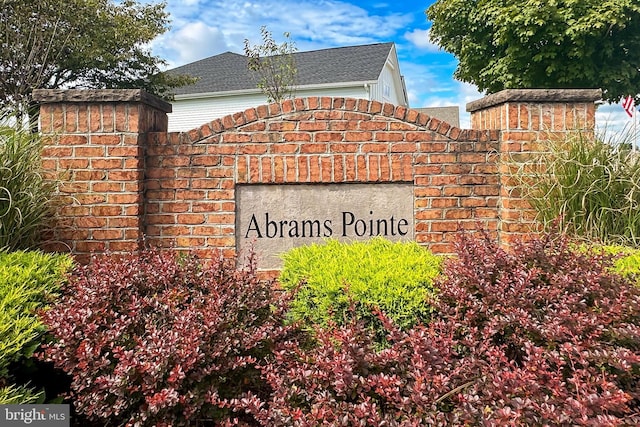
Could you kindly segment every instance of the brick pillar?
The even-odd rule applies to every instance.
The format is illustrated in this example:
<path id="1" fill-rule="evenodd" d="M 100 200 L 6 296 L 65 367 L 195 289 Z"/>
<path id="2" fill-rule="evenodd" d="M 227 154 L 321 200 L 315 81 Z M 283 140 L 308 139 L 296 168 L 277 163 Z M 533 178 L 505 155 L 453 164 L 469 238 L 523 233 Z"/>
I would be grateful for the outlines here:
<path id="1" fill-rule="evenodd" d="M 540 228 L 535 221 L 535 213 L 521 195 L 510 176 L 518 162 L 523 162 L 545 149 L 545 141 L 565 137 L 572 133 L 579 132 L 592 136 L 594 131 L 596 102 L 601 99 L 601 91 L 597 89 L 511 89 L 489 95 L 479 100 L 467 104 L 466 108 L 471 114 L 471 124 L 473 129 L 483 129 L 500 130 L 499 159 L 500 181 L 501 187 L 499 203 L 499 234 L 501 243 L 508 247 L 513 240 Z"/>
<path id="2" fill-rule="evenodd" d="M 167 113 L 171 111 L 171 105 L 140 90 L 34 90 L 33 97 L 40 105 L 40 129 L 44 138 L 42 158 L 45 171 L 60 181 L 58 192 L 62 196 L 56 219 L 56 227 L 53 232 L 53 243 L 50 249 L 71 251 L 83 262 L 93 252 L 110 251 L 116 253 L 137 250 L 143 237 L 144 155 L 147 132 L 167 132 Z"/>

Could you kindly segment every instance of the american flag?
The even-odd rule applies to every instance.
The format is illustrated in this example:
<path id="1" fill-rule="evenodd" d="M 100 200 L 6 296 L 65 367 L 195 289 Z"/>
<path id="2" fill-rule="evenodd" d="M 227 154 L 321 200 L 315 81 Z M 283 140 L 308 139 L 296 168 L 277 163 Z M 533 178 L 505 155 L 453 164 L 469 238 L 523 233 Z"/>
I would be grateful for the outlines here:
<path id="1" fill-rule="evenodd" d="M 626 112 L 629 116 L 629 117 L 633 117 L 635 109 L 634 98 L 630 95 L 623 99 L 622 106 Z"/>

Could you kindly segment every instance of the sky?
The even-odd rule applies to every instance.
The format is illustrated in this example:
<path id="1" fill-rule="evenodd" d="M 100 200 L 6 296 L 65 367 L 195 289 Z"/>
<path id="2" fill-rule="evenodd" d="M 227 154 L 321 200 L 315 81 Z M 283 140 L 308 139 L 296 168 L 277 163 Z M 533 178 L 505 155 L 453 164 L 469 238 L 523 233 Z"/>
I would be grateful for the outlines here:
<path id="1" fill-rule="evenodd" d="M 242 54 L 245 38 L 253 45 L 261 44 L 260 27 L 265 25 L 278 43 L 285 41 L 283 33 L 288 32 L 298 51 L 304 51 L 361 44 L 392 42 L 396 44 L 400 65 L 400 72 L 405 78 L 410 107 L 459 106 L 461 127 L 470 128 L 469 115 L 465 110 L 466 104 L 483 96 L 474 85 L 454 80 L 453 75 L 458 61 L 454 56 L 441 50 L 429 40 L 430 25 L 424 11 L 435 1 L 381 0 L 366 1 L 350 0 L 264 0 L 257 1 L 210 0 L 166 0 L 172 28 L 151 43 L 152 52 L 168 61 L 168 69 L 228 51 Z M 596 121 L 600 130 L 606 129 L 607 134 L 632 131 L 633 123 L 619 104 L 613 105 L 604 104 L 599 107 Z"/>

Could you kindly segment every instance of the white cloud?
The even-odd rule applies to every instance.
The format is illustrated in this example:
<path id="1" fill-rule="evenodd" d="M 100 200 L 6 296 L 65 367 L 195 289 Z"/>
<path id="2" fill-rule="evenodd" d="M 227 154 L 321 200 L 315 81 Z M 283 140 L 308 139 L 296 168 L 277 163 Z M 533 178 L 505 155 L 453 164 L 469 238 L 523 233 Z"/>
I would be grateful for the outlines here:
<path id="1" fill-rule="evenodd" d="M 183 26 L 178 30 L 165 35 L 154 41 L 154 47 L 161 51 L 164 57 L 168 58 L 170 68 L 204 58 L 224 51 L 229 50 L 224 35 L 220 29 L 215 27 L 211 27 L 200 21 L 191 22 Z"/>
<path id="2" fill-rule="evenodd" d="M 438 52 L 442 50 L 433 42 L 432 42 L 430 34 L 430 29 L 422 30 L 424 29 L 415 29 L 412 31 L 406 32 L 404 35 L 405 39 L 412 43 L 417 48 L 431 52 Z"/>
<path id="3" fill-rule="evenodd" d="M 410 14 L 381 12 L 370 12 L 354 4 L 336 0 L 266 0 L 260 3 L 251 1 L 235 2 L 216 0 L 192 0 L 188 2 L 168 0 L 167 10 L 172 18 L 172 30 L 153 42 L 154 51 L 164 57 L 173 65 L 180 65 L 198 58 L 193 57 L 199 54 L 203 57 L 229 50 L 241 54 L 245 37 L 253 44 L 260 43 L 260 27 L 265 24 L 278 42 L 284 32 L 289 32 L 300 50 L 304 50 L 393 40 L 394 36 L 405 29 L 413 19 Z"/>

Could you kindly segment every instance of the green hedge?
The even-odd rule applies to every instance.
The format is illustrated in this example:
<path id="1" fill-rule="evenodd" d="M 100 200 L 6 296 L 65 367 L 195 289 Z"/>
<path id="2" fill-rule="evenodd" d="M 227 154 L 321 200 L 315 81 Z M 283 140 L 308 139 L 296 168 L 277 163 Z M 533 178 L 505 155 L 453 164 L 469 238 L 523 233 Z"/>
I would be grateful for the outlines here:
<path id="1" fill-rule="evenodd" d="M 625 276 L 634 276 L 640 278 L 640 250 L 628 250 L 624 256 L 619 259 L 614 263 L 616 271 Z"/>
<path id="2" fill-rule="evenodd" d="M 627 278 L 634 280 L 640 287 L 640 249 L 618 245 L 605 245 L 595 244 L 591 245 L 581 244 L 576 245 L 576 251 L 581 252 L 592 251 L 596 254 L 602 254 L 610 256 L 614 256 L 613 263 L 613 271 Z"/>
<path id="3" fill-rule="evenodd" d="M 323 244 L 316 244 L 294 248 L 283 255 L 284 266 L 279 279 L 285 289 L 291 290 L 302 284 L 292 304 L 290 313 L 293 320 L 300 320 L 307 324 L 327 325 L 330 319 L 339 325 L 345 322 L 351 301 L 355 304 L 357 315 L 378 330 L 383 331 L 376 319 L 371 316 L 369 308 L 373 306 L 378 307 L 390 317 L 401 328 L 407 328 L 418 322 L 428 322 L 432 309 L 427 300 L 434 295 L 433 280 L 441 272 L 442 258 L 415 243 L 393 243 L 380 237 L 368 241 L 344 243 L 332 239 Z"/>
<path id="4" fill-rule="evenodd" d="M 618 257 L 614 262 L 614 271 L 626 277 L 631 277 L 637 280 L 640 279 L 640 250 L 638 249 L 622 246 L 603 246 L 604 252 L 615 255 Z"/>
<path id="5" fill-rule="evenodd" d="M 72 261 L 69 256 L 48 254 L 33 251 L 29 252 L 19 251 L 15 252 L 0 252 L 0 404 L 11 403 L 26 403 L 33 400 L 32 393 L 23 387 L 12 385 L 10 364 L 23 361 L 30 357 L 39 345 L 45 329 L 36 312 L 46 307 L 57 296 L 66 273 L 71 267 Z"/>

